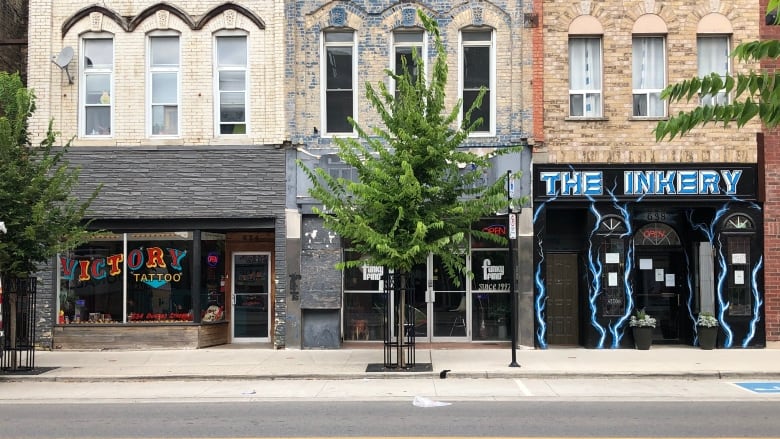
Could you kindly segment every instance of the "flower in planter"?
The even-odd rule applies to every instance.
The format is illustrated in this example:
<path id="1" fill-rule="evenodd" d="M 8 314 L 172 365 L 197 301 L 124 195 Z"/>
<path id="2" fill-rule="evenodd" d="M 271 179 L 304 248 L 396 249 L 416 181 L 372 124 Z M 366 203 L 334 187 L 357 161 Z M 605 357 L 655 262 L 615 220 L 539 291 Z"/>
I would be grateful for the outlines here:
<path id="1" fill-rule="evenodd" d="M 714 316 L 711 312 L 701 312 L 697 319 L 696 325 L 702 327 L 717 327 L 719 324 L 718 320 Z"/>
<path id="2" fill-rule="evenodd" d="M 656 319 L 647 314 L 644 309 L 638 309 L 633 316 L 632 314 L 629 325 L 632 327 L 645 327 L 656 328 Z"/>

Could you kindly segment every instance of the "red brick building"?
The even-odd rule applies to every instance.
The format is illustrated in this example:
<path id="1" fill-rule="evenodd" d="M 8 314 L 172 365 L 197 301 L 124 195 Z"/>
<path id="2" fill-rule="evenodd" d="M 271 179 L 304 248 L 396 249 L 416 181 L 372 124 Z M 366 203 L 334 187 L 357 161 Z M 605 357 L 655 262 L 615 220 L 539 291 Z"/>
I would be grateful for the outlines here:
<path id="1" fill-rule="evenodd" d="M 780 130 L 776 129 L 768 130 L 764 128 L 758 138 L 758 145 L 759 167 L 763 177 L 764 235 L 764 251 L 766 261 L 764 271 L 765 293 L 765 310 L 767 343 L 780 343 L 780 148 Z M 767 23 L 767 19 L 762 13 L 759 18 L 760 39 L 780 39 L 780 26 Z M 762 68 L 776 70 L 780 64 L 777 60 L 766 60 L 761 63 Z M 761 12 L 765 11 L 767 6 L 767 0 L 761 0 Z"/>

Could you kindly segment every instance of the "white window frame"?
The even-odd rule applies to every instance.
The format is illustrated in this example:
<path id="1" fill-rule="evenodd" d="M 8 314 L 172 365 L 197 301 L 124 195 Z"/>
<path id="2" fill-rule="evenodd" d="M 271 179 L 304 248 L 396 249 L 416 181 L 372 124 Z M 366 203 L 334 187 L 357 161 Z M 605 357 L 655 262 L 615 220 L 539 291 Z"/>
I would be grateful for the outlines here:
<path id="1" fill-rule="evenodd" d="M 632 89 L 632 117 L 637 118 L 665 118 L 667 115 L 667 106 L 666 101 L 660 99 L 660 94 L 667 84 L 667 66 L 666 39 L 666 35 L 634 35 L 632 39 L 632 83 L 634 86 L 639 78 L 640 85 L 644 84 L 644 63 L 641 70 L 636 68 L 636 59 L 635 55 L 638 44 L 648 40 L 661 40 L 662 50 L 661 63 L 660 68 L 663 79 L 660 87 L 640 87 Z M 633 104 L 635 96 L 640 95 L 645 97 L 648 114 L 642 115 L 637 114 L 637 109 Z M 653 95 L 657 97 L 656 101 L 661 108 L 661 114 L 649 114 Z"/>
<path id="2" fill-rule="evenodd" d="M 213 42 L 214 76 L 213 80 L 214 100 L 214 137 L 226 137 L 245 136 L 251 133 L 251 129 L 250 122 L 251 118 L 250 93 L 249 87 L 250 81 L 250 55 L 251 51 L 249 33 L 242 31 L 222 31 L 214 34 Z M 221 117 L 221 93 L 219 80 L 221 72 L 244 72 L 244 123 L 245 128 L 244 133 L 221 133 L 221 128 L 223 124 Z M 221 66 L 219 63 L 218 43 L 219 39 L 225 37 L 243 37 L 246 43 L 245 52 L 245 56 L 246 62 L 244 66 L 237 65 Z M 240 123 L 231 123 L 225 122 L 225 124 L 240 125 Z"/>
<path id="3" fill-rule="evenodd" d="M 468 28 L 460 30 L 459 34 L 458 69 L 459 73 L 458 78 L 458 88 L 459 97 L 464 103 L 461 108 L 458 123 L 461 127 L 467 110 L 465 103 L 464 94 L 465 85 L 464 82 L 465 68 L 464 64 L 465 52 L 465 47 L 488 47 L 490 52 L 489 57 L 489 82 L 483 103 L 485 98 L 489 98 L 489 121 L 476 129 L 480 131 L 472 131 L 469 137 L 488 137 L 495 136 L 496 116 L 496 33 L 495 29 L 489 28 Z M 483 40 L 473 41 L 465 41 L 464 37 L 464 33 L 478 33 L 481 32 L 490 32 L 490 41 Z"/>
<path id="4" fill-rule="evenodd" d="M 702 49 L 701 40 L 706 39 L 712 40 L 719 39 L 725 39 L 725 51 L 724 56 L 721 60 L 725 61 L 725 71 L 720 72 L 722 78 L 731 72 L 732 64 L 730 55 L 731 41 L 731 36 L 724 34 L 697 34 L 697 67 L 698 77 L 701 78 L 714 72 L 702 66 Z M 715 99 L 715 104 L 728 105 L 731 101 L 730 96 L 724 91 L 716 94 Z M 712 99 L 711 95 L 706 96 L 699 94 L 699 106 L 711 105 Z"/>
<path id="5" fill-rule="evenodd" d="M 422 65 L 421 65 L 423 77 L 427 78 L 427 72 L 428 64 L 426 55 L 427 51 L 427 35 L 425 31 L 418 29 L 395 29 L 392 34 L 392 38 L 390 54 L 390 63 L 389 67 L 391 71 L 396 72 L 398 68 L 396 60 L 399 48 L 419 48 Z M 397 34 L 420 35 L 420 41 L 409 41 L 397 42 Z M 396 94 L 396 82 L 390 78 L 389 85 L 389 90 L 392 96 Z"/>
<path id="6" fill-rule="evenodd" d="M 181 60 L 182 53 L 181 48 L 181 38 L 178 33 L 170 32 L 156 32 L 147 36 L 147 91 L 146 95 L 147 103 L 147 115 L 146 120 L 147 136 L 152 137 L 177 137 L 181 136 Z M 178 51 L 178 64 L 174 65 L 156 66 L 152 66 L 152 41 L 156 38 L 176 38 Z M 153 92 L 154 84 L 154 73 L 172 74 L 176 74 L 176 102 L 154 102 Z M 172 107 L 176 108 L 176 133 L 154 133 L 154 107 L 158 106 L 164 107 L 164 113 L 167 108 Z"/>
<path id="7" fill-rule="evenodd" d="M 80 69 L 79 100 L 79 135 L 82 137 L 95 138 L 111 138 L 115 130 L 114 103 L 114 89 L 115 49 L 115 40 L 113 34 L 101 33 L 89 33 L 82 36 L 80 44 L 81 50 L 81 55 L 79 58 Z M 89 40 L 111 40 L 111 66 L 96 67 L 88 65 L 85 61 L 86 55 L 86 45 Z M 104 90 L 108 96 L 108 102 L 88 103 L 87 88 L 87 83 L 89 76 L 95 76 L 108 75 L 108 90 Z M 94 127 L 90 130 L 87 129 L 87 107 L 109 107 L 108 133 L 95 132 Z"/>
<path id="8" fill-rule="evenodd" d="M 569 49 L 569 108 L 568 110 L 569 118 L 578 119 L 586 119 L 603 118 L 604 111 L 603 80 L 603 35 L 590 35 L 588 36 L 570 36 L 568 41 Z M 573 88 L 571 79 L 573 75 L 572 48 L 572 40 L 598 40 L 599 49 L 598 51 L 599 61 L 598 59 L 599 79 L 600 84 L 598 88 Z M 572 100 L 572 96 L 581 96 L 582 100 L 582 107 L 581 109 L 582 115 L 574 115 L 571 110 L 573 106 Z M 589 96 L 598 96 L 598 105 L 591 105 L 594 107 L 592 111 L 588 111 L 588 106 Z"/>
<path id="9" fill-rule="evenodd" d="M 350 131 L 336 132 L 329 132 L 327 123 L 328 117 L 327 111 L 328 105 L 327 96 L 329 91 L 327 81 L 328 55 L 327 51 L 329 47 L 347 47 L 351 48 L 352 62 L 352 79 L 351 83 L 352 99 L 352 119 L 357 122 L 359 120 L 358 111 L 358 98 L 357 94 L 358 86 L 358 47 L 356 39 L 357 33 L 354 29 L 333 29 L 324 31 L 320 34 L 321 40 L 320 54 L 321 104 L 321 137 L 355 137 L 357 134 L 354 128 Z M 328 33 L 352 33 L 352 41 L 326 42 L 326 36 Z"/>

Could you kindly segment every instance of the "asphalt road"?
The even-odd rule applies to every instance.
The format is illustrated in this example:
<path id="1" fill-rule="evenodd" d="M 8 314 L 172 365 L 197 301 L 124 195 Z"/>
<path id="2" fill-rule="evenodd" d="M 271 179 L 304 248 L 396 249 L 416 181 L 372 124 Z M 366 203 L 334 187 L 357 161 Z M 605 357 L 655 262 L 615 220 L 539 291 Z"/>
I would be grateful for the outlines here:
<path id="1" fill-rule="evenodd" d="M 565 437 L 622 437 L 626 438 L 669 437 L 743 437 L 777 437 L 780 401 L 700 402 L 681 402 L 659 401 L 650 402 L 536 401 L 463 401 L 440 407 L 418 407 L 409 402 L 244 401 L 240 402 L 73 404 L 7 404 L 0 407 L 2 437 L 25 439 L 39 438 L 221 438 L 310 437 Z"/>

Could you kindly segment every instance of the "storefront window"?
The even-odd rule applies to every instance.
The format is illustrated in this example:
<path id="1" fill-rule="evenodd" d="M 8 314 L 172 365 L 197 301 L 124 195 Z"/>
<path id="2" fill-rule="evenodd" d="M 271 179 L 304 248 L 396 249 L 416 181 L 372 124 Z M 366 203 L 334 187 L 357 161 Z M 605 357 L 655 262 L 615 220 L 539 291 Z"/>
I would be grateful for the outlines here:
<path id="1" fill-rule="evenodd" d="M 475 224 L 474 229 L 483 233 L 483 237 L 472 237 L 471 244 L 471 271 L 473 275 L 471 282 L 472 312 L 471 327 L 474 340 L 509 340 L 509 320 L 511 313 L 509 290 L 510 292 L 511 269 L 509 262 L 509 255 L 508 244 L 502 244 L 493 239 L 488 235 L 493 235 L 504 238 L 508 237 L 508 218 L 493 218 L 479 221 Z"/>
<path id="2" fill-rule="evenodd" d="M 180 237 L 173 233 L 140 233 L 127 235 L 128 252 L 126 260 L 127 274 L 127 312 L 129 322 L 162 321 L 193 321 L 190 288 L 191 282 L 188 256 L 192 253 L 191 233 L 182 232 Z"/>
<path id="3" fill-rule="evenodd" d="M 59 258 L 59 324 L 106 323 L 141 323 L 194 322 L 192 296 L 192 266 L 193 232 L 161 232 L 154 233 L 106 234 Z M 215 321 L 224 318 L 224 287 L 219 273 L 224 273 L 224 237 L 217 236 L 201 241 L 201 253 L 204 259 L 201 264 L 201 306 L 205 315 L 214 306 Z"/>
<path id="4" fill-rule="evenodd" d="M 226 303 L 225 286 L 227 280 L 224 275 L 225 271 L 225 234 L 203 233 L 201 244 L 201 254 L 204 261 L 201 271 L 201 282 L 200 301 L 202 309 L 201 321 L 206 323 L 224 320 Z"/>
<path id="5" fill-rule="evenodd" d="M 122 235 L 106 235 L 80 247 L 70 254 L 59 258 L 60 271 L 59 311 L 59 324 L 90 322 L 98 323 L 115 323 L 123 321 L 123 274 L 124 268 Z"/>
<path id="6" fill-rule="evenodd" d="M 493 250 L 472 250 L 471 269 L 474 275 L 472 282 L 472 332 L 474 340 L 488 340 L 509 339 L 508 329 L 510 312 L 510 272 L 508 262 L 508 250 L 499 249 Z"/>
<path id="7" fill-rule="evenodd" d="M 509 329 L 511 314 L 510 297 L 509 293 L 476 293 L 472 294 L 473 299 L 472 308 L 473 312 L 472 323 L 472 332 L 474 340 L 508 340 L 510 336 Z"/>
<path id="8" fill-rule="evenodd" d="M 349 268 L 344 270 L 344 306 L 343 304 L 345 338 L 349 340 L 384 340 L 384 322 L 386 299 L 384 294 L 382 278 L 384 274 L 384 267 L 378 266 L 363 265 L 357 268 Z M 344 254 L 345 261 L 357 261 L 361 259 L 361 254 L 346 250 Z"/>

